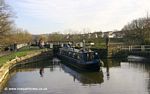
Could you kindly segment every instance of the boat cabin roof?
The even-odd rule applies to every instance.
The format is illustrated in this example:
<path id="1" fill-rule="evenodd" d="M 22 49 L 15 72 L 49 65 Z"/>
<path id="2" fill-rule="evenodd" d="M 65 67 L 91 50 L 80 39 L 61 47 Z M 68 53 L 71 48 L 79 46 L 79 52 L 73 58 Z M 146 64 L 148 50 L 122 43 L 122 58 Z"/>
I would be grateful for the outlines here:
<path id="1" fill-rule="evenodd" d="M 91 50 L 85 50 L 81 49 L 69 48 L 60 48 L 60 50 L 71 52 L 82 53 L 93 53 L 93 51 Z"/>

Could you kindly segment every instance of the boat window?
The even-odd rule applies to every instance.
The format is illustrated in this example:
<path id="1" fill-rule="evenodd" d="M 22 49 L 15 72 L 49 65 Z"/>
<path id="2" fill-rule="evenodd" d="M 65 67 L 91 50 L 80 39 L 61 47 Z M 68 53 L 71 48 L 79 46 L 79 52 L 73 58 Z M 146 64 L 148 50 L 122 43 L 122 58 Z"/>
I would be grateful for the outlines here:
<path id="1" fill-rule="evenodd" d="M 71 56 L 71 52 L 70 53 L 69 51 L 68 56 Z"/>
<path id="2" fill-rule="evenodd" d="M 87 53 L 83 53 L 82 56 L 84 57 L 82 59 L 85 61 L 87 61 Z"/>
<path id="3" fill-rule="evenodd" d="M 79 57 L 79 59 L 82 60 L 83 58 L 83 56 L 80 52 Z"/>
<path id="4" fill-rule="evenodd" d="M 87 53 L 87 59 L 88 61 L 92 61 L 94 57 L 92 52 L 88 52 L 90 53 Z"/>
<path id="5" fill-rule="evenodd" d="M 80 59 L 79 53 L 74 52 L 73 54 L 72 52 L 72 57 L 75 59 Z"/>
<path id="6" fill-rule="evenodd" d="M 73 53 L 73 59 L 75 57 L 75 53 Z"/>
<path id="7" fill-rule="evenodd" d="M 78 56 L 76 52 L 75 55 L 75 59 L 78 59 Z"/>
<path id="8" fill-rule="evenodd" d="M 80 59 L 79 53 L 77 53 L 77 59 Z"/>

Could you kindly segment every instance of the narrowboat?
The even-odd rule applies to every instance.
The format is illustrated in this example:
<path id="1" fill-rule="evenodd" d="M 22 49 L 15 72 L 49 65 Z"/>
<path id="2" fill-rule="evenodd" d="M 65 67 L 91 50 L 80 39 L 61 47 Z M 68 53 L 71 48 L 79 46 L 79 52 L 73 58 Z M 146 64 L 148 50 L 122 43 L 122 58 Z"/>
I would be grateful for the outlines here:
<path id="1" fill-rule="evenodd" d="M 72 47 L 68 45 L 64 45 L 63 47 L 59 48 L 60 49 L 56 51 L 58 51 L 57 53 L 55 52 L 58 58 L 61 58 L 59 59 L 66 61 L 63 63 L 67 63 L 65 64 L 70 65 L 76 68 L 81 70 L 92 71 L 99 71 L 100 69 L 100 67 L 101 65 L 99 56 L 97 52 L 92 51 L 88 49 L 89 50 L 82 49 L 84 48 L 78 49 L 72 48 Z"/>

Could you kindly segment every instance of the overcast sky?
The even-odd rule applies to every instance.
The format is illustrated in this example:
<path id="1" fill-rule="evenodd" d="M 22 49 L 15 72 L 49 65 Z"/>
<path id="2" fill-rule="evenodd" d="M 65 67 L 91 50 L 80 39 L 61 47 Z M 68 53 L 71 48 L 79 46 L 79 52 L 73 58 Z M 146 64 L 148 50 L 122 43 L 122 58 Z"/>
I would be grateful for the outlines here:
<path id="1" fill-rule="evenodd" d="M 73 31 L 71 32 L 78 33 L 74 31 L 84 31 L 85 29 L 89 32 L 100 31 L 104 31 L 119 30 L 126 24 L 134 19 L 142 17 L 146 17 L 148 11 L 149 13 L 150 11 L 150 0 L 6 0 L 7 3 L 11 6 L 17 17 L 15 20 L 15 22 L 17 26 L 28 30 L 30 33 L 35 34 L 41 34 L 46 33 L 57 32 L 58 31 L 68 33 L 70 29 L 71 30 Z"/>

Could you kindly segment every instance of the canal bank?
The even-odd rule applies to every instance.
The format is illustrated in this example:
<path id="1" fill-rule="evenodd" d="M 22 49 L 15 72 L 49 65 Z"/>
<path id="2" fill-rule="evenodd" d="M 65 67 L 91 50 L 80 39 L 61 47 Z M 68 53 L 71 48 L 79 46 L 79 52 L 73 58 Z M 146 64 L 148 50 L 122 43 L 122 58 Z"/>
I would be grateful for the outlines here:
<path id="1" fill-rule="evenodd" d="M 5 85 L 9 79 L 10 78 L 9 75 L 10 70 L 16 66 L 22 64 L 24 64 L 32 62 L 36 62 L 37 61 L 46 59 L 51 57 L 52 55 L 51 50 L 44 49 L 44 50 L 37 51 L 31 54 L 25 55 L 27 56 L 17 57 L 17 56 L 13 59 L 5 63 L 0 69 L 0 92 L 4 89 Z"/>

